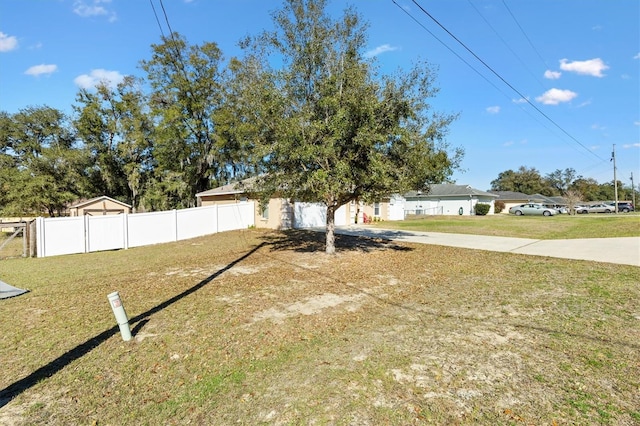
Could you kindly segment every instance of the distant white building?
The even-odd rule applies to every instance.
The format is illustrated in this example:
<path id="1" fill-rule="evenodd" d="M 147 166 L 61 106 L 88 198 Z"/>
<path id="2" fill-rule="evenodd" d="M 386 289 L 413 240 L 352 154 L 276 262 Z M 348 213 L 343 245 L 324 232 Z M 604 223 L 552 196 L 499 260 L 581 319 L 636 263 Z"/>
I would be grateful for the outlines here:
<path id="1" fill-rule="evenodd" d="M 475 189 L 468 185 L 444 184 L 436 184 L 431 186 L 428 192 L 423 192 L 411 191 L 404 194 L 405 202 L 405 214 L 408 215 L 414 214 L 419 215 L 475 215 L 475 207 L 478 203 L 489 204 L 490 206 L 489 214 L 494 214 L 494 203 L 498 195 Z"/>

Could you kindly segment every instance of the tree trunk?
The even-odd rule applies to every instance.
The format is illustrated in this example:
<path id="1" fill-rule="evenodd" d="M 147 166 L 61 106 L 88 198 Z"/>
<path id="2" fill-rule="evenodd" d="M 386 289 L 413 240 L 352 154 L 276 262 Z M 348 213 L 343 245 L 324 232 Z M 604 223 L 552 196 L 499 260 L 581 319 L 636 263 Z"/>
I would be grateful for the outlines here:
<path id="1" fill-rule="evenodd" d="M 336 210 L 334 206 L 327 206 L 326 232 L 326 254 L 335 254 L 335 210 Z"/>

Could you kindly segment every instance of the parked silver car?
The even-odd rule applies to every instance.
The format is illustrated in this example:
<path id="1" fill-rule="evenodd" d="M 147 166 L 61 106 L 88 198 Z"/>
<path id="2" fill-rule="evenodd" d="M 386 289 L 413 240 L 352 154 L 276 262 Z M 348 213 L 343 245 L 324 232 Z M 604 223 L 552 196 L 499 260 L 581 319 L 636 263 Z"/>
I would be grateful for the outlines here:
<path id="1" fill-rule="evenodd" d="M 611 205 L 605 204 L 594 204 L 596 205 L 584 206 L 576 207 L 576 214 L 601 213 L 611 213 L 615 211 L 615 207 Z"/>
<path id="2" fill-rule="evenodd" d="M 528 203 L 511 207 L 509 210 L 509 213 L 514 214 L 518 216 L 523 215 L 535 215 L 552 216 L 558 214 L 558 210 L 551 208 L 546 207 L 541 204 L 537 203 Z"/>

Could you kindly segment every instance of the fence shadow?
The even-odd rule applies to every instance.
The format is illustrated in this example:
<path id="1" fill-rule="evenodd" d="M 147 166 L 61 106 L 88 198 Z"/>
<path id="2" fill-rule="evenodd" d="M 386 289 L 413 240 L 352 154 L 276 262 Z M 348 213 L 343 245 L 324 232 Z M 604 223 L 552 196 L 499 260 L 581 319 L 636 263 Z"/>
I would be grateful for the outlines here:
<path id="1" fill-rule="evenodd" d="M 42 380 L 50 377 L 57 373 L 77 359 L 81 358 L 119 332 L 118 325 L 104 331 L 82 343 L 23 378 L 0 390 L 0 408 L 22 393 L 35 385 Z M 177 295 L 134 317 L 128 320 L 130 325 L 135 325 L 132 331 L 133 336 L 148 322 L 149 317 L 197 291 L 256 252 L 267 244 L 263 242 L 248 252 L 192 287 Z"/>

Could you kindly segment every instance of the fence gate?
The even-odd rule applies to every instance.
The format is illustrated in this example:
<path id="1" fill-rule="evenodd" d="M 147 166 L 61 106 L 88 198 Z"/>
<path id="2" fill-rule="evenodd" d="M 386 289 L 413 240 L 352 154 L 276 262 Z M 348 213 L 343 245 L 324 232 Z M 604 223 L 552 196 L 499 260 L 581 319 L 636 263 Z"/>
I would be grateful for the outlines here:
<path id="1" fill-rule="evenodd" d="M 0 222 L 0 259 L 16 257 L 28 257 L 35 256 L 35 239 L 31 237 L 35 237 L 35 221 L 21 221 L 17 222 Z"/>

